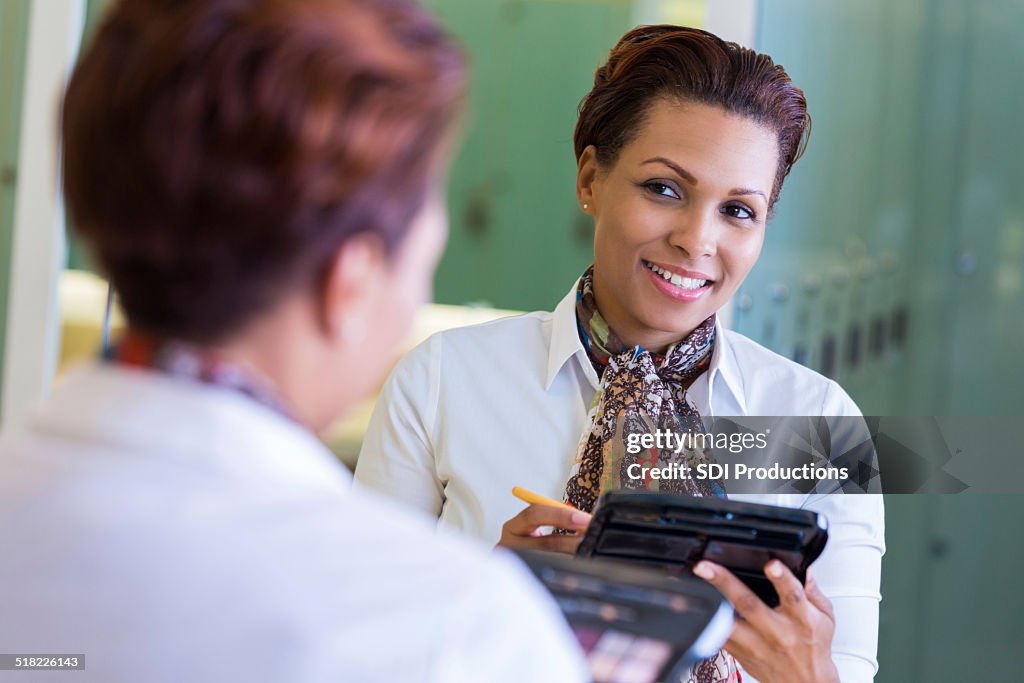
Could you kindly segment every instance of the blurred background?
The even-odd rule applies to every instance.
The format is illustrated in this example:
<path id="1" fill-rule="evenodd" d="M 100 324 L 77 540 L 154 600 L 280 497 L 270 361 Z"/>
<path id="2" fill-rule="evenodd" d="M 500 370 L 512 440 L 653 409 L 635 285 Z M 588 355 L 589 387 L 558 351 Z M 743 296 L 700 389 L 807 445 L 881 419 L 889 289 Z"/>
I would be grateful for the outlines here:
<path id="1" fill-rule="evenodd" d="M 592 84 L 593 71 L 619 37 L 635 24 L 667 22 L 700 27 L 770 54 L 806 93 L 814 124 L 809 147 L 786 184 L 760 261 L 724 315 L 734 329 L 840 382 L 868 415 L 1024 415 L 1024 128 L 1024 94 L 1018 66 L 1024 59 L 1024 0 L 427 0 L 466 47 L 475 73 L 468 122 L 450 183 L 451 238 L 436 281 L 436 305 L 421 313 L 409 345 L 435 330 L 519 311 L 552 308 L 591 260 L 592 227 L 575 202 L 572 136 L 577 104 Z M 107 4 L 106 0 L 0 0 L 0 336 L 3 419 L 9 423 L 43 394 L 59 365 L 96 352 L 107 289 L 73 239 L 64 240 L 64 219 L 55 190 L 54 109 L 61 79 Z M 1024 641 L 1024 593 L 1015 579 L 1024 560 L 1018 529 L 1024 518 L 1024 496 L 887 496 L 887 553 L 884 559 L 879 681 L 1021 680 L 1015 651 Z M 327 439 L 346 463 L 352 464 L 371 401 Z"/>

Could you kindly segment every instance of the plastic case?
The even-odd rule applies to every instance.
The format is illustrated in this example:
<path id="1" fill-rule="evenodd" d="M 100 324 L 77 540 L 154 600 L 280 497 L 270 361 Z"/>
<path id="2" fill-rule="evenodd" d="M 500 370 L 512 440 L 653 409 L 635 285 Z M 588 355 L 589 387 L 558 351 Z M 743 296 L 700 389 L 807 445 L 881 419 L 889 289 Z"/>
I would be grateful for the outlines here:
<path id="1" fill-rule="evenodd" d="M 826 517 L 812 511 L 727 500 L 638 491 L 607 493 L 599 499 L 590 524 L 577 552 L 577 557 L 622 560 L 654 566 L 675 575 L 689 575 L 696 562 L 705 559 L 728 568 L 771 607 L 778 605 L 778 595 L 763 571 L 764 565 L 773 558 L 782 561 L 802 583 L 806 581 L 806 570 L 824 549 L 828 538 Z"/>
<path id="2" fill-rule="evenodd" d="M 528 551 L 515 551 L 554 597 L 577 637 L 587 657 L 594 683 L 654 683 L 658 681 L 679 681 L 695 662 L 714 655 L 729 637 L 733 623 L 733 609 L 717 590 L 697 578 L 670 577 L 659 571 L 612 561 L 582 559 L 562 554 Z"/>

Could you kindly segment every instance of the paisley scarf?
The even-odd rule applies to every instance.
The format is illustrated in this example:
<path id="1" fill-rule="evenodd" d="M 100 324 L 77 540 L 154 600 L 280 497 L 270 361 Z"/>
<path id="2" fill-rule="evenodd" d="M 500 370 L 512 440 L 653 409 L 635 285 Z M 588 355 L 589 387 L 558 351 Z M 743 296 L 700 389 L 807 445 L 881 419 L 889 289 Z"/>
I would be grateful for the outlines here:
<path id="1" fill-rule="evenodd" d="M 565 492 L 565 501 L 581 510 L 591 512 L 602 492 L 619 489 L 646 489 L 685 495 L 725 497 L 725 489 L 715 480 L 634 478 L 629 475 L 631 465 L 662 468 L 671 465 L 690 466 L 713 462 L 711 451 L 691 448 L 692 443 L 673 444 L 671 448 L 642 448 L 638 437 L 659 431 L 680 436 L 703 432 L 704 427 L 697 409 L 686 399 L 687 388 L 709 367 L 715 341 L 715 315 L 710 316 L 682 340 L 671 346 L 662 357 L 637 346 L 628 348 L 602 318 L 597 308 L 593 290 L 593 266 L 583 274 L 578 286 L 576 307 L 578 331 L 589 358 L 601 379 L 600 386 L 591 406 Z M 687 683 L 733 683 L 741 680 L 735 658 L 720 650 L 715 656 L 697 663 L 690 671 Z"/>

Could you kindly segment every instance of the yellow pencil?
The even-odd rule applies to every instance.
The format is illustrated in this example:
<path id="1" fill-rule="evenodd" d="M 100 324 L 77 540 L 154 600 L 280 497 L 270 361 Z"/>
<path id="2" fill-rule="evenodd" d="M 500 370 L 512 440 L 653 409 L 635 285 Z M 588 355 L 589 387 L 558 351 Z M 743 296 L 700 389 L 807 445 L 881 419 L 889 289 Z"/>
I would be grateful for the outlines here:
<path id="1" fill-rule="evenodd" d="M 573 506 L 567 504 L 544 496 L 519 486 L 512 487 L 512 494 L 517 498 L 525 502 L 532 504 L 537 504 L 546 505 L 576 510 Z"/>

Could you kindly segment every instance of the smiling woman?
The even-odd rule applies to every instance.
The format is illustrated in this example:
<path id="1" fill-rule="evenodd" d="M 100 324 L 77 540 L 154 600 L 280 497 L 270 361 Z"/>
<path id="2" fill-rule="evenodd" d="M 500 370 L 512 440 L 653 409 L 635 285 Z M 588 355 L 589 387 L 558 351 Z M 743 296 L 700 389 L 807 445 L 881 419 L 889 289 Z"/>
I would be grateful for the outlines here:
<path id="1" fill-rule="evenodd" d="M 723 482 L 632 476 L 644 466 L 700 465 L 711 460 L 706 449 L 628 451 L 628 436 L 653 425 L 679 434 L 700 435 L 709 416 L 858 416 L 858 408 L 837 384 L 723 327 L 717 315 L 756 264 L 783 182 L 806 145 L 810 122 L 803 94 L 771 58 L 695 29 L 655 25 L 632 30 L 614 47 L 581 105 L 575 136 L 577 200 L 594 225 L 594 261 L 555 309 L 437 334 L 404 358 L 381 393 L 357 467 L 356 480 L 439 517 L 441 523 L 505 546 L 574 552 L 590 517 L 537 503 L 522 509 L 508 491 L 517 484 L 589 513 L 602 493 L 616 489 L 650 489 L 688 495 L 709 495 L 814 510 L 829 518 L 830 540 L 805 587 L 786 568 L 769 563 L 764 570 L 785 600 L 771 610 L 726 569 L 702 563 L 694 570 L 717 586 L 743 615 L 723 651 L 693 668 L 690 681 L 727 681 L 868 681 L 875 675 L 883 517 L 881 496 L 729 494 Z M 566 533 L 543 535 L 551 525 Z"/>
<path id="2" fill-rule="evenodd" d="M 623 148 L 614 164 L 602 163 L 596 147 L 589 144 L 580 156 L 577 193 L 595 220 L 594 290 L 602 315 L 626 346 L 639 345 L 651 351 L 663 351 L 721 308 L 739 287 L 760 254 L 778 154 L 775 132 L 743 115 L 731 114 L 720 107 L 660 97 L 651 104 L 636 138 Z"/>

